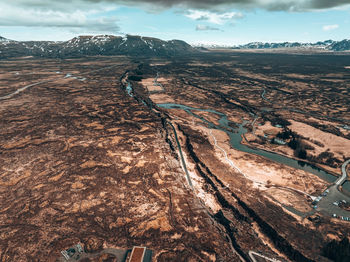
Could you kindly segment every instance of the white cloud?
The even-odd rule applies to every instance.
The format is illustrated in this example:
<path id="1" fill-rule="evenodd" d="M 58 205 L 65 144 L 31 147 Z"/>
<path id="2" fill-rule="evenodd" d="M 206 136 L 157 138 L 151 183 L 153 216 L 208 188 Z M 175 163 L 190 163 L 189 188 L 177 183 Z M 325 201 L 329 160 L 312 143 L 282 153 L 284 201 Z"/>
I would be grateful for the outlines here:
<path id="1" fill-rule="evenodd" d="M 193 10 L 189 10 L 187 14 L 185 14 L 185 16 L 193 20 L 202 21 L 206 21 L 211 23 L 220 25 L 224 24 L 228 21 L 236 19 L 239 19 L 244 17 L 242 13 L 236 12 L 216 13 L 208 11 Z"/>
<path id="2" fill-rule="evenodd" d="M 0 3 L 0 10 L 6 10 L 6 12 L 0 12 L 0 26 L 14 27 L 14 26 L 18 27 L 22 26 L 29 27 L 49 27 L 64 28 L 75 31 L 88 32 L 112 32 L 116 33 L 120 30 L 117 24 L 118 19 L 114 17 L 110 17 L 103 16 L 103 12 L 109 10 L 109 8 L 97 7 L 92 9 L 81 9 L 73 8 L 70 10 L 51 9 L 30 7 L 23 7 L 4 3 Z"/>
<path id="3" fill-rule="evenodd" d="M 207 25 L 197 25 L 196 27 L 196 31 L 221 31 L 220 29 L 216 27 L 212 27 Z"/>
<path id="4" fill-rule="evenodd" d="M 323 26 L 323 30 L 325 31 L 329 31 L 334 30 L 340 27 L 339 26 L 338 24 L 334 24 L 332 25 L 327 25 Z"/>
<path id="5" fill-rule="evenodd" d="M 219 10 L 223 11 L 233 8 L 256 9 L 262 9 L 278 11 L 306 11 L 336 8 L 349 8 L 350 6 L 349 0 L 8 0 L 6 1 L 12 5 L 32 8 L 33 7 L 44 9 L 67 10 L 87 8 L 85 7 L 99 4 L 104 5 L 125 5 L 141 7 L 155 11 L 163 10 L 169 8 L 177 7 L 183 9 L 214 10 Z M 6 0 L 0 0 L 5 3 Z"/>

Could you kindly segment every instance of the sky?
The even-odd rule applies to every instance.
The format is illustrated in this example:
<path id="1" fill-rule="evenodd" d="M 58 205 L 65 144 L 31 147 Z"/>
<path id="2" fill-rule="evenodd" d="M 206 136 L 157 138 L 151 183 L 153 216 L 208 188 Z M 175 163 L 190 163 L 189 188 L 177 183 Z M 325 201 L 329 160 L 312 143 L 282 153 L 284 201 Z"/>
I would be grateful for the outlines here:
<path id="1" fill-rule="evenodd" d="M 160 38 L 165 40 L 180 39 L 192 44 L 238 45 L 250 42 L 315 42 L 330 39 L 337 40 L 350 39 L 350 0 L 200 0 L 87 0 L 0 0 L 0 36 L 15 40 L 44 40 L 65 41 L 79 35 L 95 35 L 104 34 L 123 35 L 127 34 L 147 36 Z"/>

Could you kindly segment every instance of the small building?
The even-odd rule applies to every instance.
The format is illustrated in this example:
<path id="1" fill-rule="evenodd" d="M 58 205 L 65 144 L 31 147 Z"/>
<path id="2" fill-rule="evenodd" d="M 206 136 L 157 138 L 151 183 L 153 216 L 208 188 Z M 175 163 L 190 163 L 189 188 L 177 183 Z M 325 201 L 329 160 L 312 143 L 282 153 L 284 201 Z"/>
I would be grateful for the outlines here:
<path id="1" fill-rule="evenodd" d="M 151 262 L 152 252 L 152 251 L 147 249 L 146 247 L 134 246 L 132 250 L 129 259 L 126 261 L 131 262 Z"/>

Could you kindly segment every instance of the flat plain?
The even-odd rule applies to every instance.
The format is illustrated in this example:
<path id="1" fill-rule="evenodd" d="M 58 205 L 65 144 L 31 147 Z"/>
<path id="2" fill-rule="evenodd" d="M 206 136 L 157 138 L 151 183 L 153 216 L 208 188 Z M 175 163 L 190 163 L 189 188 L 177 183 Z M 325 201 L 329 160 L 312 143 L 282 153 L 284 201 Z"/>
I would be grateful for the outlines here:
<path id="1" fill-rule="evenodd" d="M 110 248 L 126 248 L 143 245 L 154 251 L 154 261 L 247 261 L 255 256 L 258 261 L 269 261 L 262 256 L 281 261 L 328 261 L 324 251 L 330 241 L 339 241 L 350 234 L 349 222 L 336 217 L 323 208 L 322 201 L 349 200 L 350 189 L 339 187 L 328 196 L 324 194 L 342 174 L 341 167 L 350 156 L 350 139 L 349 90 L 350 86 L 349 54 L 293 54 L 220 51 L 210 51 L 191 56 L 171 58 L 88 57 L 76 59 L 52 59 L 20 58 L 0 62 L 0 261 L 57 261 L 61 251 L 80 243 L 94 243 L 91 253 Z M 339 207 L 339 215 L 346 216 L 349 212 Z M 318 206 L 314 200 L 323 194 L 323 199 Z"/>

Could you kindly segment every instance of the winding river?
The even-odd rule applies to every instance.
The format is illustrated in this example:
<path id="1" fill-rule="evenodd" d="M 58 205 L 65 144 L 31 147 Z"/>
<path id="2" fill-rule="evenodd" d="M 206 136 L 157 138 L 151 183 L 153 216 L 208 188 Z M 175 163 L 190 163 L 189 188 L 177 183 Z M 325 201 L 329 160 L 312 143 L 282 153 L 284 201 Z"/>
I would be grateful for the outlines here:
<path id="1" fill-rule="evenodd" d="M 274 153 L 250 147 L 242 144 L 242 136 L 247 133 L 247 129 L 244 127 L 248 121 L 244 121 L 239 124 L 229 121 L 226 114 L 211 109 L 207 109 L 195 108 L 187 106 L 181 104 L 167 103 L 162 104 L 157 104 L 158 107 L 168 109 L 180 109 L 202 121 L 203 123 L 207 124 L 209 128 L 212 128 L 224 131 L 228 135 L 230 139 L 230 143 L 233 148 L 244 152 L 253 154 L 261 156 L 271 160 L 275 162 L 283 164 L 288 166 L 306 171 L 316 175 L 320 178 L 332 184 L 338 178 L 331 174 L 313 165 L 306 162 L 297 160 L 290 158 Z M 195 111 L 202 111 L 217 114 L 220 118 L 217 125 L 211 122 L 203 117 L 196 114 Z M 231 126 L 237 126 L 236 128 L 232 128 Z"/>
<path id="2" fill-rule="evenodd" d="M 278 163 L 286 165 L 290 167 L 302 170 L 316 175 L 323 180 L 329 183 L 334 183 L 337 179 L 337 177 L 307 162 L 294 159 L 268 151 L 247 146 L 241 143 L 244 136 L 248 130 L 244 127 L 249 121 L 242 120 L 242 123 L 236 123 L 229 120 L 228 119 L 227 115 L 221 112 L 211 109 L 196 108 L 180 104 L 170 103 L 157 104 L 157 107 L 167 109 L 177 109 L 184 110 L 188 114 L 200 120 L 210 128 L 224 131 L 230 137 L 230 145 L 235 149 L 244 152 L 261 156 Z M 209 112 L 219 116 L 218 125 L 195 113 L 195 111 Z M 130 97 L 134 97 L 132 85 L 128 82 L 126 88 L 126 92 Z M 144 100 L 140 101 L 154 111 L 151 105 L 146 104 Z M 189 182 L 190 186 L 192 186 L 188 173 L 186 171 L 187 178 Z M 349 191 L 349 184 L 345 184 L 345 190 Z M 174 130 L 176 138 L 177 140 L 176 129 L 172 126 Z M 183 158 L 181 162 L 185 162 Z M 186 167 L 185 163 L 182 164 Z"/>

